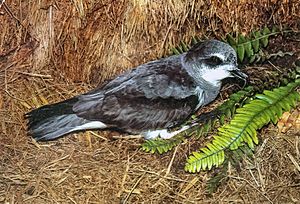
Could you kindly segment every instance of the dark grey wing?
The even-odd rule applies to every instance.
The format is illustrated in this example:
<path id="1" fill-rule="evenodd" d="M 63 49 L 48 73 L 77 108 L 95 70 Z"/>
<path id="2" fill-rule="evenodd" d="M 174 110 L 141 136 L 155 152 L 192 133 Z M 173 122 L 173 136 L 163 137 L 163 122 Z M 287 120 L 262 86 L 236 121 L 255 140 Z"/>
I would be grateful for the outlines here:
<path id="1" fill-rule="evenodd" d="M 177 64 L 161 63 L 158 61 L 147 64 L 143 67 L 135 70 L 117 78 L 100 89 L 91 92 L 81 96 L 78 102 L 74 105 L 73 109 L 78 116 L 90 120 L 95 120 L 100 121 L 111 127 L 115 127 L 128 132 L 137 133 L 151 129 L 155 129 L 166 128 L 178 125 L 188 118 L 196 109 L 199 103 L 198 97 L 202 92 L 195 84 L 192 78 Z"/>

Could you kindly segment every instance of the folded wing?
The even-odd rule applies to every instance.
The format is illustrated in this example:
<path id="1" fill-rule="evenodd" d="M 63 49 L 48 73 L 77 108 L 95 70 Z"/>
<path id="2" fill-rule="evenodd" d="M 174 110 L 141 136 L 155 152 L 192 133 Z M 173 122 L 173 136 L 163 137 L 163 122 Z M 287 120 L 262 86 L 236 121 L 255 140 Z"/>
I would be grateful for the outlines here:
<path id="1" fill-rule="evenodd" d="M 78 101 L 73 107 L 74 112 L 80 117 L 93 121 L 100 121 L 110 127 L 115 127 L 131 133 L 139 133 L 146 130 L 166 128 L 172 127 L 181 123 L 189 117 L 195 110 L 199 103 L 199 87 L 197 88 L 193 80 L 177 62 L 177 64 L 159 61 L 153 61 L 141 67 L 117 78 L 106 85 L 89 93 L 80 96 Z"/>

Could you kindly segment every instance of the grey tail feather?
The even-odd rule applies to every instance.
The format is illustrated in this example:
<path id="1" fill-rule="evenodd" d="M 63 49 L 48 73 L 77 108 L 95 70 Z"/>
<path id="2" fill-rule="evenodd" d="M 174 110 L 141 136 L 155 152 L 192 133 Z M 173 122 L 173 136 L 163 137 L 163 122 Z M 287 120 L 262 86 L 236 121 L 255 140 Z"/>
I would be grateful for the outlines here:
<path id="1" fill-rule="evenodd" d="M 43 106 L 32 111 L 24 115 L 28 120 L 28 132 L 35 140 L 40 141 L 44 141 L 53 140 L 76 130 L 76 126 L 77 127 L 85 124 L 91 121 L 89 121 L 78 117 L 74 112 L 72 108 L 73 106 L 78 100 L 77 98 L 72 98 L 62 102 L 54 104 L 48 105 Z"/>

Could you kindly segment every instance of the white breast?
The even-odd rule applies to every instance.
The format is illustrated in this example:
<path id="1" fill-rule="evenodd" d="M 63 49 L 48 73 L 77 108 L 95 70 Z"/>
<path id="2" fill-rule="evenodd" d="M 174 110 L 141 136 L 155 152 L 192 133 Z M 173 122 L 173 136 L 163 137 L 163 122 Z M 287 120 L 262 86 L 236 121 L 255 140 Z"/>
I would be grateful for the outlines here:
<path id="1" fill-rule="evenodd" d="M 199 102 L 198 103 L 195 109 L 196 110 L 198 110 L 204 103 L 204 91 L 198 86 L 195 90 L 195 92 L 198 97 Z"/>

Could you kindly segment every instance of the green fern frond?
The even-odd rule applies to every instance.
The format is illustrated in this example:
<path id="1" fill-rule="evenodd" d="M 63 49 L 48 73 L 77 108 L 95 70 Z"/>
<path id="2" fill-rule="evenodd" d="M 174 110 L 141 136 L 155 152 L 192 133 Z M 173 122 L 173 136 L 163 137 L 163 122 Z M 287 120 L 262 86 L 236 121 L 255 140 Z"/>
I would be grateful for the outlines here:
<path id="1" fill-rule="evenodd" d="M 250 99 L 256 91 L 280 86 L 278 84 L 286 84 L 290 81 L 296 78 L 296 74 L 293 72 L 287 74 L 289 75 L 292 74 L 293 76 L 285 76 L 279 77 L 278 74 L 268 78 L 268 82 L 262 82 L 263 87 L 258 85 L 253 87 L 251 86 L 244 89 L 230 96 L 230 97 L 226 102 L 221 105 L 215 110 L 210 113 L 206 114 L 205 113 L 198 116 L 193 117 L 192 120 L 188 121 L 187 125 L 196 123 L 200 125 L 195 125 L 185 131 L 187 136 L 192 136 L 198 138 L 208 133 L 218 125 L 223 125 L 226 119 L 232 118 L 235 113 L 236 108 L 240 107 Z M 255 54 L 255 59 L 260 60 L 260 58 L 256 52 L 258 51 L 260 52 L 263 45 L 267 45 L 268 39 L 269 36 L 278 34 L 279 32 L 273 28 L 271 32 L 267 27 L 261 31 L 252 32 L 253 38 L 249 37 L 240 37 L 239 40 L 234 38 L 230 35 L 227 35 L 227 40 L 231 45 L 233 44 L 238 45 L 238 41 L 240 41 L 244 48 L 246 57 L 253 53 L 250 50 L 249 42 L 251 42 L 253 50 Z M 180 140 L 175 139 L 174 141 L 172 140 L 168 141 L 168 140 L 147 141 L 142 145 L 142 149 L 148 152 L 152 152 L 153 153 L 157 152 L 162 153 L 166 152 L 170 150 L 177 145 L 180 144 Z M 201 40 L 196 36 L 191 39 L 190 45 L 182 41 L 181 41 L 179 46 L 172 48 L 173 54 L 180 54 L 187 51 L 191 45 L 198 43 Z M 278 53 L 279 57 L 283 53 Z M 282 74 L 286 75 L 286 73 Z"/>
<path id="2" fill-rule="evenodd" d="M 200 149 L 200 152 L 193 152 L 191 156 L 188 159 L 185 168 L 186 171 L 194 173 L 203 170 L 210 169 L 214 166 L 217 167 L 223 163 L 225 159 L 225 150 L 235 150 L 245 143 L 252 149 L 254 148 L 254 144 L 258 144 L 257 132 L 256 131 L 271 121 L 275 124 L 281 115 L 282 115 L 283 111 L 289 111 L 291 107 L 295 106 L 300 97 L 299 93 L 294 90 L 300 85 L 300 81 L 299 79 L 292 83 L 291 83 L 284 87 L 277 88 L 272 91 L 264 91 L 263 94 L 257 94 L 255 99 L 242 107 L 237 109 L 236 114 L 229 124 L 223 126 L 218 129 L 218 135 L 214 136 L 213 141 L 207 144 L 206 147 Z"/>
<path id="3" fill-rule="evenodd" d="M 244 89 L 237 92 L 231 95 L 229 99 L 224 103 L 219 106 L 216 110 L 211 113 L 207 114 L 202 114 L 199 116 L 194 116 L 191 121 L 190 121 L 184 125 L 190 125 L 195 123 L 199 123 L 199 125 L 196 125 L 188 129 L 185 133 L 188 136 L 192 136 L 198 138 L 208 133 L 215 127 L 217 122 L 223 125 L 226 118 L 231 118 L 234 114 L 236 108 L 242 105 L 244 100 L 249 97 L 253 95 L 253 87 L 249 86 Z M 142 150 L 152 153 L 156 153 L 157 152 L 161 154 L 171 150 L 174 147 L 181 143 L 184 139 L 182 134 L 167 140 L 160 139 L 150 140 L 146 140 L 142 145 Z"/>
<path id="4" fill-rule="evenodd" d="M 235 112 L 236 107 L 240 107 L 249 97 L 253 96 L 254 92 L 254 88 L 253 86 L 249 86 L 231 95 L 227 101 L 226 101 L 216 109 L 223 113 L 223 115 L 221 115 L 221 120 L 220 118 L 221 124 L 224 124 L 224 117 L 232 118 Z"/>
<path id="5" fill-rule="evenodd" d="M 246 59 L 248 59 L 250 63 L 254 62 L 256 56 L 255 54 L 263 48 L 267 46 L 269 41 L 269 37 L 281 33 L 274 27 L 271 32 L 268 27 L 265 27 L 261 32 L 260 30 L 250 33 L 252 34 L 248 37 L 241 34 L 238 34 L 236 38 L 234 38 L 231 34 L 227 34 L 226 39 L 227 42 L 236 50 L 239 61 L 242 62 Z"/>
<path id="6" fill-rule="evenodd" d="M 253 95 L 254 87 L 250 86 L 244 89 L 237 92 L 231 95 L 229 99 L 218 107 L 214 111 L 207 114 L 200 114 L 202 115 L 192 117 L 192 120 L 186 123 L 185 125 L 189 125 L 199 123 L 199 125 L 193 126 L 184 132 L 188 136 L 192 136 L 196 138 L 206 135 L 215 127 L 218 121 L 221 125 L 224 124 L 226 118 L 231 118 L 234 114 L 236 107 L 240 107 L 243 103 L 243 101 Z M 151 140 L 146 140 L 142 145 L 142 149 L 147 152 L 155 153 L 157 152 L 161 154 L 171 150 L 172 148 L 181 143 L 184 139 L 182 134 L 172 138 L 168 140 L 159 139 Z"/>
<path id="7" fill-rule="evenodd" d="M 152 140 L 146 140 L 142 145 L 142 150 L 146 151 L 147 152 L 154 153 L 159 152 L 157 153 L 162 154 L 169 151 L 174 147 L 183 142 L 185 138 L 180 134 L 168 139 L 163 139 L 159 138 Z"/>
<path id="8" fill-rule="evenodd" d="M 214 110 L 213 111 L 208 113 L 204 113 L 194 118 L 193 119 L 190 123 L 195 124 L 193 123 L 198 123 L 201 125 L 194 126 L 187 130 L 186 132 L 188 136 L 194 135 L 192 136 L 198 138 L 201 136 L 205 135 L 211 131 L 212 129 L 216 127 L 217 121 L 220 125 L 224 125 L 225 119 L 234 117 L 233 116 L 236 108 L 242 106 L 242 104 L 254 94 L 254 87 L 250 86 L 231 95 L 229 99 Z"/>
<path id="9" fill-rule="evenodd" d="M 261 30 L 253 31 L 248 37 L 238 33 L 236 37 L 228 33 L 223 40 L 233 47 L 237 53 L 238 58 L 240 62 L 244 62 L 246 59 L 248 63 L 258 62 L 259 61 L 264 61 L 268 59 L 268 55 L 263 52 L 262 48 L 266 48 L 269 43 L 269 39 L 271 36 L 275 36 L 279 34 L 284 33 L 291 32 L 291 30 L 279 31 L 276 27 L 272 27 L 271 31 L 267 26 Z M 171 48 L 172 54 L 177 54 L 175 55 L 181 54 L 188 51 L 191 46 L 201 41 L 197 36 L 193 36 L 190 43 L 185 43 L 182 40 L 178 46 Z"/>
<path id="10" fill-rule="evenodd" d="M 266 51 L 259 50 L 257 53 L 255 53 L 251 62 L 252 63 L 264 62 L 264 61 L 272 59 L 270 58 L 275 59 L 279 57 L 283 57 L 287 55 L 291 56 L 295 53 L 291 52 L 282 52 L 281 50 L 276 53 L 269 53 Z"/>
<path id="11" fill-rule="evenodd" d="M 291 32 L 291 30 L 288 30 L 280 31 L 275 27 L 273 27 L 271 31 L 268 27 L 266 27 L 262 30 L 260 30 L 252 32 L 249 36 L 245 36 L 241 34 L 237 34 L 236 38 L 231 35 L 232 34 L 227 34 L 225 41 L 228 43 L 236 50 L 238 58 L 241 63 L 246 62 L 251 64 L 252 63 L 261 61 L 265 61 L 268 57 L 268 55 L 263 52 L 261 48 L 266 48 L 269 43 L 269 39 L 271 36 L 275 36 L 279 34 Z M 271 57 L 273 56 L 269 56 L 269 58 Z"/>
<path id="12" fill-rule="evenodd" d="M 227 174 L 228 168 L 228 161 L 224 161 L 223 168 L 219 169 L 221 170 L 218 169 L 218 172 L 213 175 L 207 182 L 206 185 L 206 189 L 209 194 L 211 194 L 217 190 L 220 185 L 227 177 L 228 173 Z"/>
<path id="13" fill-rule="evenodd" d="M 233 166 L 237 168 L 240 164 L 240 163 L 244 158 L 248 158 L 252 159 L 254 153 L 254 149 L 249 147 L 248 145 L 244 144 L 237 149 L 232 151 L 226 151 L 225 153 L 226 157 L 225 160 L 228 160 L 232 165 Z"/>
<path id="14" fill-rule="evenodd" d="M 252 160 L 254 152 L 253 149 L 250 148 L 246 145 L 244 145 L 239 148 L 235 150 L 231 151 L 226 151 L 225 154 L 225 158 L 224 162 L 221 167 L 217 168 L 211 177 L 207 182 L 206 189 L 210 194 L 216 191 L 219 186 L 223 181 L 227 179 L 228 174 L 228 170 L 229 164 L 238 170 L 241 168 L 241 163 L 244 159 L 248 158 L 248 159 Z"/>
<path id="15" fill-rule="evenodd" d="M 192 38 L 191 43 L 188 44 L 182 41 L 180 43 L 178 46 L 171 48 L 172 54 L 178 55 L 188 51 L 190 49 L 191 45 L 193 45 L 201 41 L 200 40 L 199 38 L 195 36 L 195 37 Z"/>

